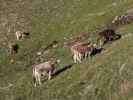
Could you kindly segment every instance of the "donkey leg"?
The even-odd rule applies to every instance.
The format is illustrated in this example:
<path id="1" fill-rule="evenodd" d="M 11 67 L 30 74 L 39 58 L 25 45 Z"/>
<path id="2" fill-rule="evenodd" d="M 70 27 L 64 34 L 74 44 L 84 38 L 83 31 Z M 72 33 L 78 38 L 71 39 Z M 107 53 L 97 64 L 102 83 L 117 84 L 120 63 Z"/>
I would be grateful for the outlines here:
<path id="1" fill-rule="evenodd" d="M 48 79 L 49 80 L 51 80 L 51 71 L 49 71 L 48 76 L 49 74 Z"/>

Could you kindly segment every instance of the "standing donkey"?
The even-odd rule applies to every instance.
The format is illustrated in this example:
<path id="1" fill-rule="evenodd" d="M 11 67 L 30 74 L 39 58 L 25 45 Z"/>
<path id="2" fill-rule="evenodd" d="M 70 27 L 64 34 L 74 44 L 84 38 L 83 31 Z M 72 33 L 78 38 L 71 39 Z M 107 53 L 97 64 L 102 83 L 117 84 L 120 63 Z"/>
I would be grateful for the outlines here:
<path id="1" fill-rule="evenodd" d="M 47 74 L 48 74 L 48 80 L 50 80 L 52 75 L 53 74 L 55 70 L 55 66 L 61 61 L 59 60 L 49 60 L 49 61 L 36 65 L 34 65 L 32 66 L 33 70 L 33 76 L 35 88 L 37 84 L 41 85 L 42 84 L 41 82 L 41 78 L 42 74 L 43 76 Z"/>
<path id="2" fill-rule="evenodd" d="M 82 58 L 84 57 L 85 58 L 89 55 L 90 56 L 93 51 L 93 50 L 97 48 L 97 45 L 96 44 L 86 43 L 78 43 L 72 46 L 71 47 L 71 51 L 73 55 L 73 59 L 76 64 L 77 61 L 81 63 Z"/>

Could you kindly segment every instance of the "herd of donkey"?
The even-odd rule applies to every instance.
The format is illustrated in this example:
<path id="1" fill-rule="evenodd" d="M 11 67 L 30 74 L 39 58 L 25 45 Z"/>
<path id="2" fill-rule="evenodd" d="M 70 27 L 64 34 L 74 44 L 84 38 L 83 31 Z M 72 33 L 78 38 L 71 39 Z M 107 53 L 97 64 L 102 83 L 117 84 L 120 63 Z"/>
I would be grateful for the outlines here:
<path id="1" fill-rule="evenodd" d="M 72 46 L 71 44 L 70 48 L 72 55 L 74 63 L 81 63 L 81 62 L 85 57 L 86 59 L 89 55 L 89 57 L 95 53 L 96 55 L 97 51 L 98 51 L 103 49 L 103 45 L 109 42 L 110 41 L 116 40 L 121 38 L 121 35 L 117 34 L 116 33 L 114 29 L 112 28 L 107 28 L 103 30 L 98 32 L 97 34 L 100 38 L 99 39 L 99 43 L 97 44 L 89 42 L 79 42 L 81 41 L 75 42 Z M 39 64 L 36 64 L 32 65 L 33 75 L 32 73 L 33 77 L 34 83 L 35 88 L 37 85 L 41 85 L 42 84 L 41 80 L 41 76 L 49 75 L 48 76 L 48 80 L 50 80 L 52 75 L 53 75 L 54 72 L 55 74 L 57 64 L 61 63 L 59 59 L 52 59 L 52 58 L 47 61 Z M 18 31 L 15 33 L 17 40 L 20 40 L 24 38 L 30 34 L 25 32 L 19 31 Z M 18 46 L 16 44 L 12 44 L 10 47 L 10 52 L 12 53 L 17 52 Z M 120 18 L 123 16 L 116 16 L 114 20 L 111 22 L 116 24 Z M 127 18 L 130 16 L 125 16 L 125 18 Z M 124 19 L 120 20 L 123 22 L 122 20 Z M 133 16 L 132 17 L 133 19 Z"/>

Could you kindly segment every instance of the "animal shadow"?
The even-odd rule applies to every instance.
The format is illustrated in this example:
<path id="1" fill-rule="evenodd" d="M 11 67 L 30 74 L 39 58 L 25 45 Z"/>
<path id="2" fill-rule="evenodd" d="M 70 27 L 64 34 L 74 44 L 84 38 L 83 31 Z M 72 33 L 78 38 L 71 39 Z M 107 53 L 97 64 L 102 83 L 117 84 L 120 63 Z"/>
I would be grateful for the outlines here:
<path id="1" fill-rule="evenodd" d="M 72 67 L 74 64 L 74 63 L 66 65 L 64 67 L 55 71 L 55 73 L 53 73 L 53 77 L 55 77 L 61 73 Z"/>
<path id="2" fill-rule="evenodd" d="M 99 49 L 95 48 L 91 54 L 91 56 L 93 56 L 97 54 L 103 52 L 101 51 L 105 49 L 103 48 L 97 48 Z"/>
<path id="3" fill-rule="evenodd" d="M 18 44 L 13 44 L 10 51 L 11 54 L 15 54 L 19 52 L 18 51 L 20 47 Z"/>
<path id="4" fill-rule="evenodd" d="M 51 48 L 55 45 L 58 44 L 58 41 L 55 40 L 53 41 L 44 48 L 44 50 L 47 50 Z"/>
<path id="5" fill-rule="evenodd" d="M 25 32 L 23 33 L 25 38 L 30 38 L 30 33 L 29 32 Z"/>
<path id="6" fill-rule="evenodd" d="M 112 41 L 119 40 L 122 36 L 119 34 L 115 34 L 115 35 Z"/>

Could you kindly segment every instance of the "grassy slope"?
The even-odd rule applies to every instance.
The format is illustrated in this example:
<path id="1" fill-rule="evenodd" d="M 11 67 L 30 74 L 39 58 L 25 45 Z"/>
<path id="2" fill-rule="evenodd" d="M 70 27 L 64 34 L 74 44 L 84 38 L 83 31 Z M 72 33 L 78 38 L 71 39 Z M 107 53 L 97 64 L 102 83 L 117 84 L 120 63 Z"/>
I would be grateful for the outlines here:
<path id="1" fill-rule="evenodd" d="M 11 1 L 7 0 L 0 0 L 0 40 L 1 41 L 0 46 L 1 47 L 0 52 L 0 87 L 4 87 L 11 83 L 14 85 L 10 88 L 0 88 L 0 100 L 62 100 L 66 99 L 73 100 L 75 99 L 80 100 L 88 100 L 88 98 L 91 100 L 133 100 L 133 91 L 129 88 L 133 88 L 131 84 L 132 80 L 132 62 L 133 51 L 132 40 L 133 36 L 129 36 L 113 43 L 105 46 L 106 50 L 94 57 L 90 61 L 89 59 L 85 60 L 82 64 L 77 64 L 53 78 L 53 80 L 44 82 L 42 86 L 35 88 L 34 89 L 32 85 L 31 68 L 31 63 L 34 59 L 34 53 L 41 48 L 45 47 L 49 43 L 53 40 L 59 40 L 63 41 L 63 37 L 75 36 L 79 32 L 84 32 L 93 31 L 99 26 L 108 22 L 116 15 L 118 15 L 133 7 L 133 0 L 121 0 L 115 1 L 119 4 L 116 7 L 111 5 L 113 2 L 113 0 L 63 0 L 54 0 L 56 1 L 48 0 L 18 0 L 20 1 L 14 0 Z M 7 47 L 5 36 L 6 33 L 8 37 L 8 41 L 15 41 L 14 32 L 19 29 L 22 30 L 27 30 L 31 32 L 31 38 L 24 41 L 16 42 L 20 45 L 21 51 L 15 56 L 9 56 L 6 49 Z M 62 60 L 62 64 L 58 67 L 62 67 L 63 65 L 71 63 L 71 55 L 68 53 L 70 52 L 68 48 L 59 48 L 51 50 L 51 55 L 57 57 L 58 57 Z M 119 29 L 117 32 L 123 34 L 123 35 L 129 32 L 132 32 L 132 23 Z M 16 61 L 13 64 L 9 63 L 12 57 Z M 129 89 L 123 91 L 123 86 Z M 121 67 L 125 63 L 125 67 L 121 68 Z"/>

